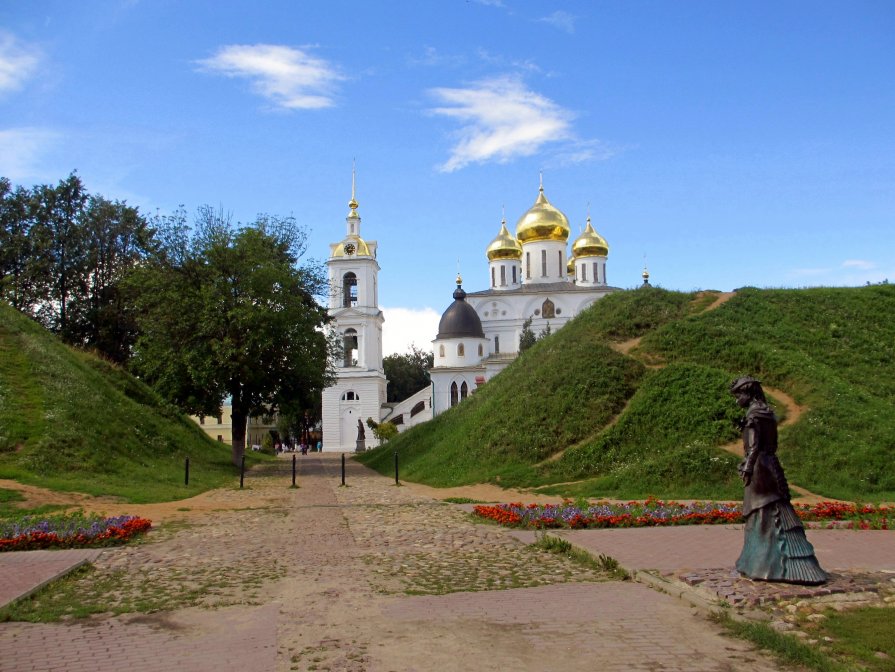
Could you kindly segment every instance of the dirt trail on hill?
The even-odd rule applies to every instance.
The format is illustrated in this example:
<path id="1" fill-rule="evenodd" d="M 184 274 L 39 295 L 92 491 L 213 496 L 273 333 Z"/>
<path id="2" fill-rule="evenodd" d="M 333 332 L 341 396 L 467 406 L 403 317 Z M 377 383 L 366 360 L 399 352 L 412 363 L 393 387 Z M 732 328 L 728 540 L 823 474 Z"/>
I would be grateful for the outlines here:
<path id="1" fill-rule="evenodd" d="M 794 400 L 792 396 L 776 388 L 772 388 L 765 385 L 764 388 L 767 393 L 786 407 L 787 411 L 785 418 L 780 423 L 780 427 L 788 426 L 797 422 L 804 412 L 809 409 Z M 643 335 L 626 341 L 612 342 L 608 345 L 621 354 L 641 359 L 635 355 L 630 354 L 641 342 Z M 805 503 L 812 503 L 826 499 L 799 486 L 790 484 L 791 489 L 801 495 L 797 501 Z M 735 296 L 736 292 L 721 292 L 714 301 L 698 314 L 709 312 L 718 308 Z M 740 441 L 720 446 L 724 450 L 738 456 L 742 456 L 742 445 Z M 540 463 L 545 464 L 559 460 L 568 448 L 555 453 Z M 664 368 L 664 364 L 644 363 L 648 368 L 654 369 Z M 607 426 L 615 423 L 621 414 L 620 412 Z M 573 484 L 581 481 L 575 481 L 566 484 Z"/>

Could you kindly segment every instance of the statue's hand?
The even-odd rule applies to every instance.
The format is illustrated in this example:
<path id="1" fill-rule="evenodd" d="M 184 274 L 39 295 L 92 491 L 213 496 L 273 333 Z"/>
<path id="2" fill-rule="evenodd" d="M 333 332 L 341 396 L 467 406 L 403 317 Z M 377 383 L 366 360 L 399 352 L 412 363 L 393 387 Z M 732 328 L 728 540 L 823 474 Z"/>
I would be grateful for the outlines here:
<path id="1" fill-rule="evenodd" d="M 752 472 L 743 470 L 740 474 L 741 477 L 745 486 L 748 486 L 751 482 Z"/>
<path id="2" fill-rule="evenodd" d="M 740 418 L 738 419 L 734 419 L 732 422 L 736 430 L 741 431 L 744 429 L 746 422 L 745 418 Z"/>

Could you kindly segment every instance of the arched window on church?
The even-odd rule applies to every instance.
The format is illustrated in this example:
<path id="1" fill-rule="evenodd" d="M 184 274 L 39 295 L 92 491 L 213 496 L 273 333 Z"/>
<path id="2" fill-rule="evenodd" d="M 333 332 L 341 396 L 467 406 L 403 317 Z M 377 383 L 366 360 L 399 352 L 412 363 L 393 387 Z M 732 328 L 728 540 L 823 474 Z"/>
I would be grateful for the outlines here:
<path id="1" fill-rule="evenodd" d="M 484 345 L 480 344 L 478 346 L 478 356 L 481 358 L 483 355 L 483 346 Z"/>
<path id="2" fill-rule="evenodd" d="M 500 353 L 499 335 L 495 335 L 494 340 L 494 349 L 495 353 Z"/>
<path id="3" fill-rule="evenodd" d="M 531 278 L 531 265 L 530 252 L 526 252 L 526 278 Z"/>
<path id="4" fill-rule="evenodd" d="M 456 406 L 459 401 L 458 391 L 458 387 L 456 382 L 452 382 L 450 390 L 450 407 Z"/>
<path id="5" fill-rule="evenodd" d="M 517 268 L 515 264 L 512 267 L 512 283 L 515 285 L 517 282 Z"/>
<path id="6" fill-rule="evenodd" d="M 460 399 L 462 400 L 467 398 L 468 394 L 468 387 L 466 382 L 464 381 L 462 384 L 460 388 Z"/>
<path id="7" fill-rule="evenodd" d="M 495 270 L 493 266 L 491 269 L 491 279 L 492 287 L 496 286 L 495 285 Z"/>
<path id="8" fill-rule="evenodd" d="M 542 250 L 541 253 L 542 277 L 547 277 L 548 274 L 547 269 L 547 256 L 546 250 Z"/>
<path id="9" fill-rule="evenodd" d="M 581 278 L 582 282 L 586 282 L 587 280 L 587 269 L 586 264 L 581 264 Z"/>
<path id="10" fill-rule="evenodd" d="M 354 307 L 357 303 L 358 297 L 357 276 L 352 272 L 348 272 L 343 277 L 343 307 Z"/>
<path id="11" fill-rule="evenodd" d="M 457 347 L 457 353 L 458 357 L 464 357 L 465 355 L 465 348 L 463 343 L 459 343 Z"/>
<path id="12" fill-rule="evenodd" d="M 500 285 L 502 286 L 506 286 L 506 267 L 502 265 L 500 267 Z"/>
<path id="13" fill-rule="evenodd" d="M 600 281 L 598 268 L 598 263 L 594 261 L 593 265 L 594 279 L 595 283 Z M 605 279 L 604 277 L 604 281 L 605 283 Z"/>
<path id="14" fill-rule="evenodd" d="M 439 346 L 439 357 L 441 358 L 445 357 L 445 349 L 443 344 L 442 344 L 440 345 Z"/>
<path id="15" fill-rule="evenodd" d="M 562 278 L 563 276 L 563 272 L 565 268 L 565 264 L 563 262 L 563 252 L 558 250 L 559 273 L 559 277 Z"/>
<path id="16" fill-rule="evenodd" d="M 555 305 L 550 299 L 546 299 L 542 305 L 541 313 L 543 318 L 547 319 L 551 318 L 555 318 Z"/>
<path id="17" fill-rule="evenodd" d="M 355 329 L 349 328 L 343 333 L 343 366 L 348 367 L 357 366 L 358 362 L 358 337 Z"/>
<path id="18" fill-rule="evenodd" d="M 342 401 L 359 401 L 360 397 L 353 391 L 346 391 L 342 396 Z"/>

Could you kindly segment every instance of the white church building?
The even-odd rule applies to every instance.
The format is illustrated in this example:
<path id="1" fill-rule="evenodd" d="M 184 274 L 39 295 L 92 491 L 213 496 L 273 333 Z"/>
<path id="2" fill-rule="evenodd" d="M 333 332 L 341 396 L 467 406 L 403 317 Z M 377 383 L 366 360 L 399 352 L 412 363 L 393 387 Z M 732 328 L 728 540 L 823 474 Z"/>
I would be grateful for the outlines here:
<path id="1" fill-rule="evenodd" d="M 324 447 L 330 451 L 355 451 L 359 420 L 366 427 L 366 419 L 394 421 L 400 430 L 429 419 L 462 401 L 516 358 L 525 322 L 530 319 L 532 332 L 555 331 L 595 301 L 618 289 L 607 285 L 608 244 L 594 229 L 588 216 L 583 232 L 569 245 L 571 230 L 567 216 L 548 201 L 541 184 L 535 204 L 519 218 L 513 235 L 503 220 L 498 235 L 486 248 L 490 285 L 486 290 L 466 293 L 458 275 L 452 302 L 442 315 L 433 345 L 434 365 L 430 371 L 431 385 L 400 404 L 386 405 L 386 379 L 382 362 L 382 329 L 384 318 L 378 302 L 377 242 L 362 239 L 353 183 L 345 238 L 331 245 L 327 263 L 330 288 L 329 313 L 344 347 L 344 356 L 336 365 L 336 383 L 323 391 L 322 422 Z M 370 435 L 365 445 L 373 447 Z"/>
<path id="2" fill-rule="evenodd" d="M 594 302 L 617 289 L 607 284 L 608 243 L 594 229 L 588 215 L 584 231 L 573 241 L 569 252 L 570 227 L 566 215 L 547 201 L 542 183 L 535 203 L 517 222 L 515 235 L 509 233 L 504 219 L 497 237 L 487 246 L 490 285 L 487 289 L 470 293 L 464 292 L 459 275 L 453 302 L 442 315 L 437 336 L 433 341 L 434 365 L 431 371 L 433 416 L 459 403 L 476 389 L 502 370 L 516 357 L 525 322 L 530 319 L 532 331 L 537 334 L 549 329 L 555 331 Z"/>

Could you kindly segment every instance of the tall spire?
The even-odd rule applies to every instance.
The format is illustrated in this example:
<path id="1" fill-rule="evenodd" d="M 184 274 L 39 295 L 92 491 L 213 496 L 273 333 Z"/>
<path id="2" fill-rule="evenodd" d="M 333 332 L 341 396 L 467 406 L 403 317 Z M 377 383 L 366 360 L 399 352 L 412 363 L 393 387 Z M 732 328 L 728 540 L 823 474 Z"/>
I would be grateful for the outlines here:
<path id="1" fill-rule="evenodd" d="M 356 160 L 353 159 L 352 166 L 352 180 L 351 199 L 349 202 L 349 206 L 351 210 L 348 217 L 357 217 L 356 209 L 357 211 L 358 205 L 356 199 Z"/>

